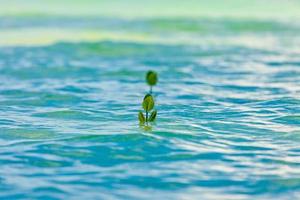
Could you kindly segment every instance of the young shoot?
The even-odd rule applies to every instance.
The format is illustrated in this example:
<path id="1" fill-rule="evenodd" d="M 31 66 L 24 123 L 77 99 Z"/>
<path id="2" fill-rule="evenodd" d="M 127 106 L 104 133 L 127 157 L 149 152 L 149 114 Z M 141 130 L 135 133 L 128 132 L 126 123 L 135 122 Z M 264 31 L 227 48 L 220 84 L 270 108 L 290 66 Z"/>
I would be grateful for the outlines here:
<path id="1" fill-rule="evenodd" d="M 150 92 L 148 93 L 152 94 L 152 87 L 157 84 L 158 80 L 158 76 L 156 72 L 150 70 L 150 71 L 147 72 L 146 77 L 146 81 L 147 83 L 150 87 Z"/>
<path id="2" fill-rule="evenodd" d="M 138 115 L 138 117 L 140 124 L 149 123 L 147 122 L 152 122 L 156 119 L 157 113 L 157 111 L 155 110 L 153 110 L 155 104 L 154 99 L 151 94 L 146 94 L 144 98 L 142 104 L 142 106 L 145 112 L 145 117 L 143 113 L 143 112 L 140 111 Z M 150 117 L 149 115 L 150 112 Z"/>

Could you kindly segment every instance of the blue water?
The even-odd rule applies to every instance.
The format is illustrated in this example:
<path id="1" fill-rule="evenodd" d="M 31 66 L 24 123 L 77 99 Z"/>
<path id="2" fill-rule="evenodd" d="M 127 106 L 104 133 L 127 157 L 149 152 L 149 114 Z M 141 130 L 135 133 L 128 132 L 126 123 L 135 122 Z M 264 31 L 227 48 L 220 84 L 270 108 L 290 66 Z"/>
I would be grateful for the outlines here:
<path id="1" fill-rule="evenodd" d="M 300 195 L 300 39 L 299 34 L 300 26 L 290 21 L 231 19 L 133 19 L 129 20 L 96 18 L 88 19 L 29 17 L 25 18 L 1 17 L 1 30 L 7 31 L 6 38 L 1 40 L 0 59 L 0 199 L 231 199 L 297 199 Z M 154 91 L 158 113 L 157 120 L 150 130 L 146 131 L 138 125 L 137 113 L 141 109 L 141 102 L 148 88 L 144 81 L 145 72 L 150 69 L 159 72 L 159 82 Z M 80 31 L 93 28 L 100 34 L 103 29 L 109 33 L 102 38 L 86 38 L 78 35 L 70 41 L 66 40 Z M 39 37 L 49 36 L 57 30 L 70 31 L 36 43 L 33 33 L 45 29 Z"/>

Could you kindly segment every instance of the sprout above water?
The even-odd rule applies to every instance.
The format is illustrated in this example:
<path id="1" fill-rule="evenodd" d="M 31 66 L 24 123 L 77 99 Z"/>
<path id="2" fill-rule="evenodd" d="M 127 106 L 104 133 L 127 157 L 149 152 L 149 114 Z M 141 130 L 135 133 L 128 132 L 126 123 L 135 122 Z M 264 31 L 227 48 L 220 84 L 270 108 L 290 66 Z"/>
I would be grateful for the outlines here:
<path id="1" fill-rule="evenodd" d="M 143 108 L 146 114 L 146 116 L 140 111 L 138 115 L 138 118 L 141 124 L 148 123 L 148 122 L 152 122 L 156 119 L 157 111 L 155 110 L 151 112 L 153 109 L 155 105 L 154 99 L 151 94 L 146 94 L 143 100 L 142 105 Z M 149 115 L 150 111 L 151 113 L 149 117 Z"/>
<path id="2" fill-rule="evenodd" d="M 156 118 L 157 114 L 157 110 L 153 110 L 155 105 L 154 97 L 152 95 L 152 87 L 157 84 L 158 80 L 158 76 L 156 72 L 150 70 L 150 71 L 147 72 L 146 77 L 146 81 L 147 83 L 150 87 L 150 92 L 147 94 L 145 96 L 142 103 L 142 107 L 145 112 L 145 116 L 141 110 L 138 114 L 138 118 L 141 125 L 147 124 L 144 126 L 148 126 L 148 122 L 154 122 Z M 149 115 L 150 113 L 150 117 Z"/>

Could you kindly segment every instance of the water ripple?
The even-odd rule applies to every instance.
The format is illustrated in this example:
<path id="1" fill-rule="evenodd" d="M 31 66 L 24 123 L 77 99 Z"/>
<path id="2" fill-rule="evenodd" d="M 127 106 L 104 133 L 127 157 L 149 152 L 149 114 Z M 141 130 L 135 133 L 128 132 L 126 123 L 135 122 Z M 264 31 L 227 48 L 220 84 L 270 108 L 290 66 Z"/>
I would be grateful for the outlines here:
<path id="1" fill-rule="evenodd" d="M 47 26 L 86 28 L 92 26 L 116 29 L 121 23 L 126 31 L 137 31 L 141 29 L 149 34 L 159 33 L 163 35 L 168 33 L 179 41 L 184 34 L 196 40 L 203 33 L 203 43 L 186 44 L 161 42 L 121 41 L 115 40 L 73 43 L 63 42 L 50 45 L 31 47 L 0 47 L 0 182 L 0 199 L 175 199 L 194 199 L 199 196 L 203 199 L 298 199 L 300 188 L 300 134 L 299 63 L 296 43 L 286 41 L 282 35 L 297 37 L 298 28 L 287 23 L 254 21 L 214 20 L 214 27 L 210 22 L 187 19 L 182 20 L 160 19 L 129 21 L 124 20 L 92 21 L 85 25 L 86 19 L 81 21 L 49 19 Z M 158 112 L 158 119 L 151 131 L 146 131 L 137 124 L 137 113 L 141 108 L 141 101 L 148 88 L 144 82 L 144 74 L 149 68 L 159 72 L 159 84 L 154 89 Z M 38 18 L 27 21 L 10 20 L 6 28 L 34 27 L 45 26 Z M 249 35 L 260 43 L 267 43 L 273 48 L 257 48 L 244 43 L 241 38 Z M 235 33 L 237 43 L 228 42 L 227 37 Z M 263 34 L 270 34 L 274 43 L 264 40 Z M 207 37 L 215 37 L 212 43 L 206 41 Z M 220 34 L 213 34 L 212 30 L 220 30 Z M 297 51 L 286 51 L 289 46 Z"/>

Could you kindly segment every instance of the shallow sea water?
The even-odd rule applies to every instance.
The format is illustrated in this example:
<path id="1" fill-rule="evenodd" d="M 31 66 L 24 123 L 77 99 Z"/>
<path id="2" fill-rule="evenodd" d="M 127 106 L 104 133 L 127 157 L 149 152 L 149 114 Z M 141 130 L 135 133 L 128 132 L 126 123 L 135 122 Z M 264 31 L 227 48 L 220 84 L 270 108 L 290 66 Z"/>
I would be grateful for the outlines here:
<path id="1" fill-rule="evenodd" d="M 189 18 L 126 19 L 98 18 L 85 19 L 50 17 L 41 19 L 29 16 L 25 18 L 13 17 L 0 17 L 2 33 L 0 52 L 0 199 L 215 199 L 297 199 L 300 195 L 300 48 L 299 25 L 289 21 L 251 20 L 243 19 L 193 19 Z M 136 114 L 141 108 L 141 102 L 148 89 L 144 81 L 145 72 L 150 69 L 157 71 L 159 75 L 159 83 L 154 89 L 158 113 L 157 121 L 149 132 L 139 127 Z M 34 33 L 46 35 L 41 45 L 28 45 L 29 42 L 36 41 Z M 25 39 L 18 44 L 13 40 L 23 34 Z M 66 34 L 71 41 L 65 40 Z"/>

